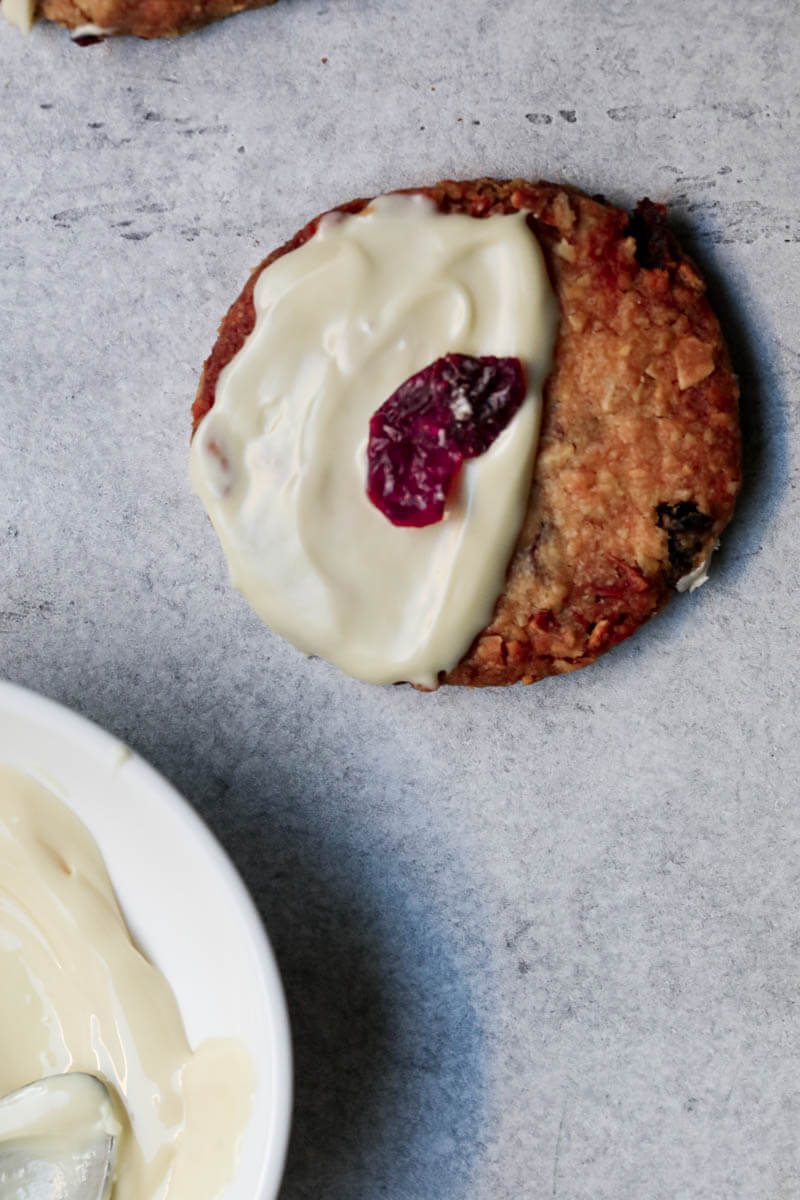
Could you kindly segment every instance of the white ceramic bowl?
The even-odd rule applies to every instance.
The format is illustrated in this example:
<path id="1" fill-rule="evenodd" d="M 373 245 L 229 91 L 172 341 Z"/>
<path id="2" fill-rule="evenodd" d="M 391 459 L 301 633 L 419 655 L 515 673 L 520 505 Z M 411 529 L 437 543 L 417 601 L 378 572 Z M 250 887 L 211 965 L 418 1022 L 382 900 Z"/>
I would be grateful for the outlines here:
<path id="1" fill-rule="evenodd" d="M 209 1036 L 238 1036 L 250 1050 L 258 1079 L 250 1121 L 243 1137 L 237 1175 L 224 1194 L 226 1200 L 275 1200 L 280 1186 L 289 1132 L 292 1096 L 290 1035 L 284 996 L 274 959 L 255 907 L 233 865 L 205 825 L 171 785 L 117 739 L 62 706 L 16 686 L 0 681 L 0 761 L 27 771 L 55 791 L 81 818 L 98 843 L 134 939 L 169 980 L 178 1002 L 191 1045 Z"/>

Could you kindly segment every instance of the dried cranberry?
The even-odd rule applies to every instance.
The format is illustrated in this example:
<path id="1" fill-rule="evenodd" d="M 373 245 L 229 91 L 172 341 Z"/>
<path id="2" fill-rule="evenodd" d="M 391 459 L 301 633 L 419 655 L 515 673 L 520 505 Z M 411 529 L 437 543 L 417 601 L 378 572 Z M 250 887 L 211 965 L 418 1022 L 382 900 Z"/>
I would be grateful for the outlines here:
<path id="1" fill-rule="evenodd" d="M 420 527 L 441 521 L 450 489 L 465 460 L 486 452 L 518 410 L 526 394 L 522 366 L 517 358 L 477 357 L 449 353 L 405 381 L 371 417 L 367 457 L 367 496 L 394 525 Z"/>

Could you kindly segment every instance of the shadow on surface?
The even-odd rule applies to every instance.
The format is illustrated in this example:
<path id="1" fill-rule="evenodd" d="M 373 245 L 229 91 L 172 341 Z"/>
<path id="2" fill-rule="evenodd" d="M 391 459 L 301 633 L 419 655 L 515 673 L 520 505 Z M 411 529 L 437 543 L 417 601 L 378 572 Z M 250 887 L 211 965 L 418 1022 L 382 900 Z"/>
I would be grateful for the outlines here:
<path id="1" fill-rule="evenodd" d="M 708 214 L 704 219 L 705 228 L 701 228 L 688 216 L 670 209 L 670 223 L 684 247 L 695 260 L 706 282 L 709 298 L 720 323 L 740 385 L 740 414 L 742 434 L 742 488 L 729 530 L 723 536 L 714 567 L 730 579 L 738 574 L 748 559 L 758 554 L 766 531 L 774 520 L 789 479 L 788 423 L 785 390 L 781 381 L 775 339 L 767 324 L 768 319 L 756 297 L 745 291 L 741 277 L 735 285 L 718 265 L 713 245 L 722 239 L 724 231 L 710 227 Z"/>
<path id="2" fill-rule="evenodd" d="M 354 843 L 336 845 L 324 820 L 332 796 L 290 799 L 278 780 L 252 782 L 233 795 L 222 780 L 208 777 L 198 789 L 196 777 L 175 781 L 197 804 L 233 857 L 264 918 L 282 975 L 292 1024 L 296 1091 L 293 1128 L 281 1200 L 375 1200 L 376 1196 L 467 1198 L 481 1109 L 480 1033 L 470 998 L 422 885 L 386 845 L 364 852 L 370 835 L 359 829 Z M 307 831 L 298 815 L 307 804 L 311 809 Z"/>

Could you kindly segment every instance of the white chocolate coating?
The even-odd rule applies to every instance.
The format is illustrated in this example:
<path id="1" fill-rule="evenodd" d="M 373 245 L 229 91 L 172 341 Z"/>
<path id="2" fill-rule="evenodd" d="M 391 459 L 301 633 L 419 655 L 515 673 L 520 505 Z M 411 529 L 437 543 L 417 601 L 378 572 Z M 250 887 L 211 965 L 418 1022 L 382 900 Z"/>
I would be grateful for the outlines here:
<path id="1" fill-rule="evenodd" d="M 199 425 L 190 454 L 190 477 L 221 539 L 233 582 L 267 623 L 304 652 L 321 655 L 354 677 L 377 683 L 407 681 L 435 687 L 438 673 L 453 667 L 491 617 L 525 511 L 541 419 L 541 389 L 549 369 L 557 313 L 541 251 L 523 213 L 478 219 L 460 214 L 441 214 L 425 197 L 392 195 L 375 200 L 362 214 L 326 216 L 312 239 L 262 271 L 255 288 L 256 325 L 248 340 L 219 376 L 214 406 Z M 522 407 L 486 453 L 467 462 L 442 522 L 420 529 L 395 527 L 365 496 L 365 456 L 370 416 L 403 381 L 447 353 L 519 357 L 528 387 Z"/>
<path id="2" fill-rule="evenodd" d="M 10 23 L 16 26 L 26 35 L 30 33 L 34 22 L 35 0 L 0 0 L 0 13 Z"/>

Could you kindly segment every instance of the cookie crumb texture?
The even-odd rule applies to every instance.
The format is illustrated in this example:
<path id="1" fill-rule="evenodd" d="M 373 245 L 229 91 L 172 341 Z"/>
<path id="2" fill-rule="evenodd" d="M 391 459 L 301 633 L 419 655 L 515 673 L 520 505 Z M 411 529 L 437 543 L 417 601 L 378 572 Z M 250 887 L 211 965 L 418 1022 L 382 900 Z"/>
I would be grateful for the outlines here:
<path id="1" fill-rule="evenodd" d="M 35 10 L 36 19 L 47 19 L 72 30 L 79 30 L 87 26 L 96 26 L 108 32 L 108 36 L 130 35 L 145 39 L 177 36 L 239 12 L 272 4 L 275 0 L 79 0 L 39 0 Z M 97 36 L 75 39 L 80 43 L 89 44 L 103 39 Z"/>
<path id="2" fill-rule="evenodd" d="M 546 183 L 480 180 L 413 189 L 431 198 L 442 212 L 462 212 L 478 218 L 524 210 L 543 250 L 561 314 L 551 373 L 544 390 L 543 425 L 527 512 L 491 624 L 477 636 L 458 665 L 440 676 L 441 683 L 475 686 L 527 683 L 585 666 L 626 638 L 667 603 L 679 579 L 707 558 L 732 513 L 741 481 L 737 383 L 701 278 L 666 226 L 664 207 L 644 200 L 633 216 L 576 191 Z M 218 374 L 239 349 L 254 326 L 253 287 L 260 272 L 275 259 L 303 244 L 315 232 L 319 217 L 259 266 L 221 324 L 218 341 L 207 361 L 193 410 L 194 426 L 213 405 Z M 358 212 L 370 201 L 358 199 L 338 211 Z"/>

